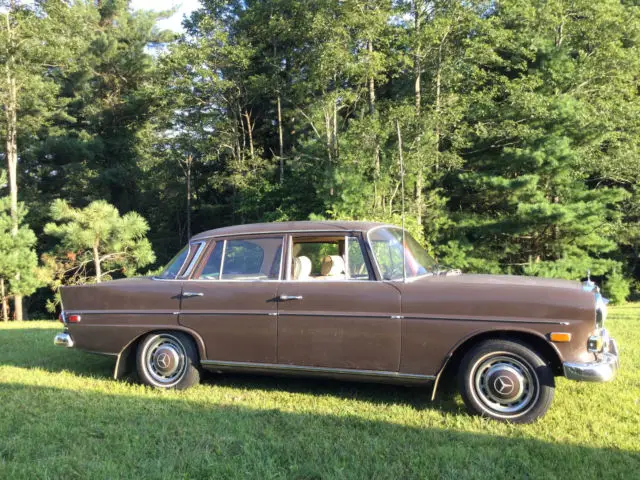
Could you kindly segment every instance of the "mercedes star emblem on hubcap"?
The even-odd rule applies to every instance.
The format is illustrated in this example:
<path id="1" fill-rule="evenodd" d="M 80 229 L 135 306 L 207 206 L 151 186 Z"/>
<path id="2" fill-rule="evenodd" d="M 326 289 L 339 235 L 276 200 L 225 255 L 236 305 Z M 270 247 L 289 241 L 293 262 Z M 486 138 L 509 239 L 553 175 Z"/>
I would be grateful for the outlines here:
<path id="1" fill-rule="evenodd" d="M 170 362 L 168 354 L 163 352 L 164 353 L 159 354 L 156 361 L 159 367 L 163 368 L 167 368 Z"/>
<path id="2" fill-rule="evenodd" d="M 507 395 L 511 393 L 514 389 L 514 385 L 513 380 L 506 376 L 499 376 L 494 383 L 494 387 L 497 392 L 503 395 Z"/>

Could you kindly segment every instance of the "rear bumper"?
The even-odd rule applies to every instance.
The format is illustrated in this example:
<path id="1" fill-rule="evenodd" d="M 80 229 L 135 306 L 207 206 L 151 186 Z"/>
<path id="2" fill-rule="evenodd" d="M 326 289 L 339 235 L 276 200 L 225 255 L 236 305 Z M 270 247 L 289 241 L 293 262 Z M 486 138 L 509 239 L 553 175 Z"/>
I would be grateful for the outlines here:
<path id="1" fill-rule="evenodd" d="M 65 332 L 64 333 L 60 333 L 55 336 L 54 339 L 54 345 L 67 347 L 70 348 L 74 346 L 74 342 L 72 338 L 69 333 Z"/>
<path id="2" fill-rule="evenodd" d="M 563 363 L 564 376 L 570 380 L 596 382 L 606 382 L 611 380 L 615 377 L 619 364 L 619 360 L 617 344 L 614 339 L 609 339 L 608 344 L 605 351 L 599 354 L 598 360 L 586 363 L 577 363 L 567 362 Z"/>

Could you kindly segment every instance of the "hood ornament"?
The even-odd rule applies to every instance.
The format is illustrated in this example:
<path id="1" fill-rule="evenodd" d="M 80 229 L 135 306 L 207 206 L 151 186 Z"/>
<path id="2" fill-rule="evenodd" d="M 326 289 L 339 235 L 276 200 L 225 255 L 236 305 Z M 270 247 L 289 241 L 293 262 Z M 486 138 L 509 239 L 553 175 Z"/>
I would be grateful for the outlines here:
<path id="1" fill-rule="evenodd" d="M 583 289 L 586 291 L 590 291 L 588 292 L 595 291 L 597 294 L 600 291 L 598 286 L 591 280 L 590 273 L 590 269 L 588 269 L 587 272 L 587 279 L 583 284 Z"/>

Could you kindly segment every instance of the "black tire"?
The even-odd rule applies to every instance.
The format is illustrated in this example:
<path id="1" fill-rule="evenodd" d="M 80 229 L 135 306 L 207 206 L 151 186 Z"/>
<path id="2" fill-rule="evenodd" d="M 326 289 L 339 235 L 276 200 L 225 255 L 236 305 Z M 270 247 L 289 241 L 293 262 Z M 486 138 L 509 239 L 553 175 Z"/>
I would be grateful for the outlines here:
<path id="1" fill-rule="evenodd" d="M 530 423 L 543 416 L 549 408 L 553 400 L 555 388 L 553 372 L 544 359 L 528 346 L 515 341 L 499 340 L 484 340 L 469 351 L 462 360 L 458 376 L 459 390 L 466 406 L 473 413 L 501 421 L 516 423 Z"/>
<path id="2" fill-rule="evenodd" d="M 179 332 L 156 332 L 148 335 L 142 339 L 137 348 L 136 359 L 138 377 L 144 384 L 162 389 L 175 389 L 182 390 L 198 384 L 200 380 L 199 361 L 198 351 L 193 340 L 189 335 Z"/>

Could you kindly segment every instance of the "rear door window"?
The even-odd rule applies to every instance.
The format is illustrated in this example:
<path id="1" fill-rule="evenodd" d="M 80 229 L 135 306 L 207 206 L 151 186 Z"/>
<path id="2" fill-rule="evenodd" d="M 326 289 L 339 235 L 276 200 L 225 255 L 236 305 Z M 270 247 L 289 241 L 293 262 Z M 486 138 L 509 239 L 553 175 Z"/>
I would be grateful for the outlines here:
<path id="1" fill-rule="evenodd" d="M 198 278 L 206 280 L 232 280 L 245 281 L 276 280 L 280 278 L 283 237 L 267 237 L 263 238 L 253 238 L 222 240 L 217 242 L 206 260 Z"/>

